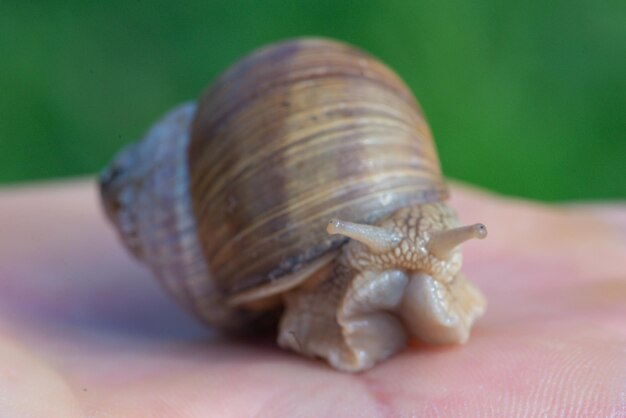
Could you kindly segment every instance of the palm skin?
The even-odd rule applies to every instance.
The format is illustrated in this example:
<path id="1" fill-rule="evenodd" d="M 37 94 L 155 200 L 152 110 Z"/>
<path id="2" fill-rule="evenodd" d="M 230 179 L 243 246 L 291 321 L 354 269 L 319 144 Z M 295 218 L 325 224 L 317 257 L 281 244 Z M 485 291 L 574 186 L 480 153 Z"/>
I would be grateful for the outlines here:
<path id="1" fill-rule="evenodd" d="M 464 272 L 484 291 L 488 301 L 487 314 L 477 322 L 467 346 L 430 347 L 418 343 L 366 373 L 352 375 L 334 371 L 323 363 L 280 350 L 269 337 L 245 341 L 228 340 L 204 329 L 172 303 L 146 271 L 127 255 L 102 216 L 93 182 L 78 181 L 0 191 L 0 417 L 131 417 L 350 416 L 573 416 L 626 417 L 626 209 L 622 206 L 547 206 L 500 198 L 462 186 L 454 185 L 452 203 L 465 223 L 484 222 L 490 230 L 488 240 L 466 243 Z"/>

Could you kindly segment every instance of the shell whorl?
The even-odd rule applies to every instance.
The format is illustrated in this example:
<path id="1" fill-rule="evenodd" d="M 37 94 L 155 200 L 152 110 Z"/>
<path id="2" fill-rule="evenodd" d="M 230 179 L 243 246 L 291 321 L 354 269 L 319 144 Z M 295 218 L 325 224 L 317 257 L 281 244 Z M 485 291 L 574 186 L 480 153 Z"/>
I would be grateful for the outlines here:
<path id="1" fill-rule="evenodd" d="M 429 127 L 409 89 L 389 68 L 370 56 L 348 45 L 321 39 L 302 39 L 275 44 L 255 52 L 228 69 L 201 98 L 193 124 L 189 152 L 190 191 L 202 250 L 219 288 L 227 294 L 232 294 L 285 276 L 344 242 L 343 238 L 328 236 L 325 230 L 328 220 L 335 217 L 356 222 L 373 222 L 404 206 L 445 199 L 447 193 Z"/>
<path id="2" fill-rule="evenodd" d="M 237 329 L 251 319 L 251 313 L 234 310 L 226 305 L 223 296 L 212 278 L 197 238 L 196 224 L 192 210 L 187 159 L 190 125 L 196 109 L 195 103 L 187 103 L 174 109 L 157 122 L 141 141 L 126 147 L 117 155 L 112 164 L 100 176 L 100 189 L 106 214 L 116 226 L 123 243 L 135 256 L 149 267 L 169 293 L 173 295 L 179 304 L 206 322 L 220 324 L 224 327 Z"/>

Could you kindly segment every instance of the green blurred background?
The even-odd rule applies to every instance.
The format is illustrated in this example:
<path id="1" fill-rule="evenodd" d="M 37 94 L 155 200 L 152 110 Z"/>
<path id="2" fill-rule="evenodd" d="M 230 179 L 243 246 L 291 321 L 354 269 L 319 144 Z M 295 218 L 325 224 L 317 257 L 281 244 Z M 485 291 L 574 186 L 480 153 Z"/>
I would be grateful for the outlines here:
<path id="1" fill-rule="evenodd" d="M 175 104 L 196 97 L 217 74 L 237 58 L 262 44 L 292 36 L 319 35 L 342 39 L 366 49 L 393 67 L 410 84 L 431 122 L 446 175 L 503 193 L 545 200 L 596 198 L 626 198 L 626 15 L 623 1 L 517 1 L 485 0 L 469 2 L 423 1 L 170 1 L 3 1 L 0 5 L 0 184 L 92 173 L 102 168 L 120 146 L 141 136 L 152 122 Z"/>

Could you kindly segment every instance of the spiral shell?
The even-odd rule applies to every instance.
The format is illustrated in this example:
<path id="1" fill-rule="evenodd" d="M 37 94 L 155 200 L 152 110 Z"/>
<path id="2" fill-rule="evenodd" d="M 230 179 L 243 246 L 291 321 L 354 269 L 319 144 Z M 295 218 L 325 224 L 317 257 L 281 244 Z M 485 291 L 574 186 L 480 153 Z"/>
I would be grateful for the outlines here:
<path id="1" fill-rule="evenodd" d="M 325 40 L 301 40 L 268 47 L 243 60 L 227 71 L 202 97 L 193 126 L 189 157 L 192 201 L 204 254 L 218 283 L 231 293 L 286 275 L 341 243 L 328 238 L 324 227 L 332 216 L 362 222 L 371 222 L 410 204 L 443 199 L 446 191 L 429 128 L 411 93 L 392 71 L 375 59 L 349 46 Z"/>
<path id="2" fill-rule="evenodd" d="M 126 244 L 160 276 L 165 285 L 182 302 L 208 322 L 222 324 L 247 322 L 247 313 L 227 308 L 224 299 L 270 282 L 283 280 L 343 244 L 346 238 L 328 235 L 325 230 L 328 219 L 337 218 L 369 224 L 412 204 L 439 201 L 448 197 L 429 127 L 412 93 L 392 70 L 364 52 L 342 43 L 320 39 L 300 39 L 271 45 L 252 54 L 232 66 L 201 96 L 196 109 L 193 104 L 174 112 L 147 136 L 147 140 L 126 151 L 102 176 L 102 192 L 107 212 L 117 225 Z M 173 123 L 181 129 L 167 133 Z"/>

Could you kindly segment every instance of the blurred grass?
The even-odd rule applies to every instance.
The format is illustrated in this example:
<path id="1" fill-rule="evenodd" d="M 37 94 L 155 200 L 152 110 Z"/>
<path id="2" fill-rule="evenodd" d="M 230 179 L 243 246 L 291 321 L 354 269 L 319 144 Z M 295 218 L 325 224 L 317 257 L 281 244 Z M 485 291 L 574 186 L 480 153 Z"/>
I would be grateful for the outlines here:
<path id="1" fill-rule="evenodd" d="M 196 97 L 209 81 L 240 56 L 265 43 L 292 36 L 319 35 L 343 39 L 369 51 L 393 67 L 413 89 L 430 120 L 446 175 L 505 193 L 546 200 L 594 198 L 626 198 L 626 10 L 623 2 L 557 1 L 504 2 L 496 0 L 465 2 L 425 1 L 237 1 L 215 0 L 211 1 L 120 1 L 98 2 L 72 1 L 5 1 L 0 4 L 0 183 L 84 174 L 99 170 L 122 144 L 140 137 L 153 121 L 178 102 Z"/>

